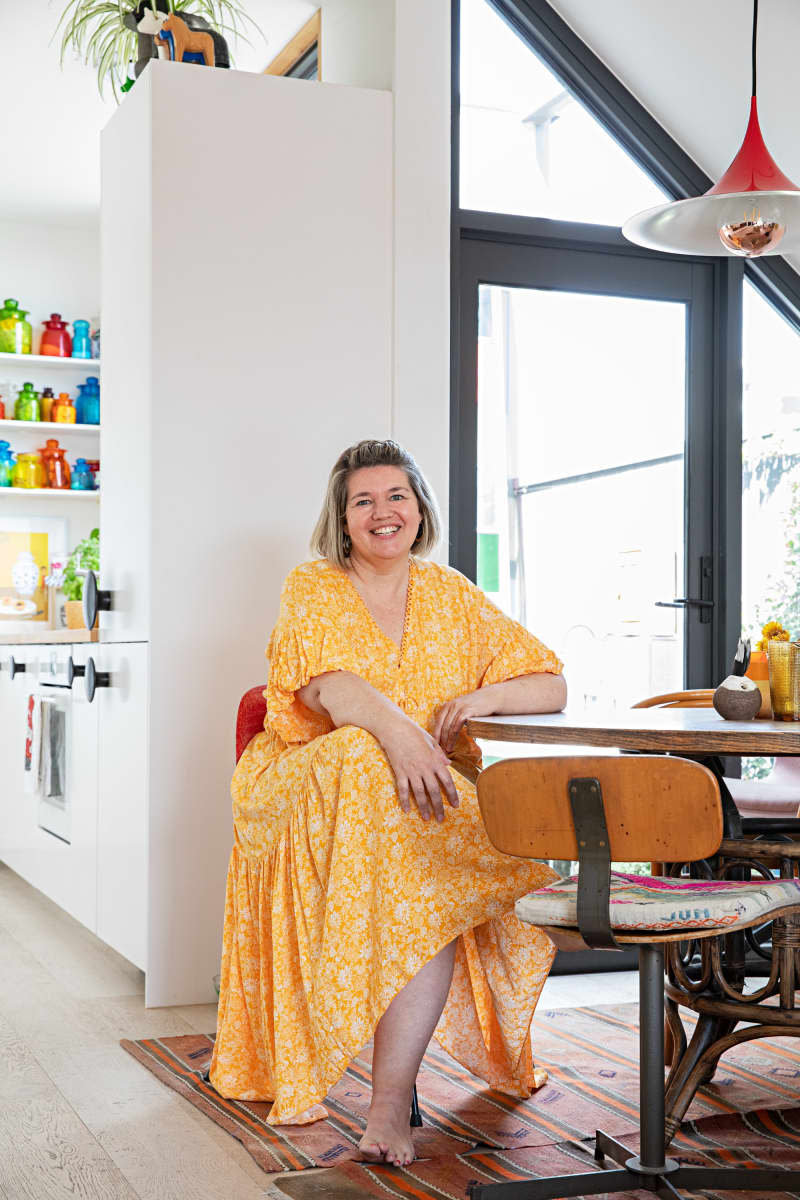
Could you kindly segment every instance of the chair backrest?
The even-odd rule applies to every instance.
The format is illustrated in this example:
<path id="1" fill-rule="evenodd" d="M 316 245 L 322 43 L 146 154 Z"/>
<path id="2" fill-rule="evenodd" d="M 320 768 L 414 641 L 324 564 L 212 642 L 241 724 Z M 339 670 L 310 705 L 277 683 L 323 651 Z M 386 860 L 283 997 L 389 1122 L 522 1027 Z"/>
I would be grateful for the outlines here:
<path id="1" fill-rule="evenodd" d="M 478 801 L 488 835 L 497 850 L 518 857 L 577 860 L 581 857 L 575 832 L 569 788 L 573 779 L 595 779 L 600 784 L 612 861 L 691 861 L 706 858 L 719 850 L 723 829 L 719 787 L 713 774 L 705 766 L 678 758 L 645 755 L 628 757 L 594 756 L 511 759 L 492 764 L 479 775 L 477 782 Z"/>
<path id="2" fill-rule="evenodd" d="M 680 691 L 651 697 L 634 704 L 631 708 L 647 708 L 651 707 L 678 708 L 711 707 L 714 693 L 714 689 L 694 689 L 685 691 Z"/>
<path id="3" fill-rule="evenodd" d="M 265 684 L 250 689 L 243 695 L 238 706 L 236 726 L 235 753 L 237 763 L 252 737 L 263 729 L 264 721 L 266 714 L 266 701 L 264 697 Z"/>

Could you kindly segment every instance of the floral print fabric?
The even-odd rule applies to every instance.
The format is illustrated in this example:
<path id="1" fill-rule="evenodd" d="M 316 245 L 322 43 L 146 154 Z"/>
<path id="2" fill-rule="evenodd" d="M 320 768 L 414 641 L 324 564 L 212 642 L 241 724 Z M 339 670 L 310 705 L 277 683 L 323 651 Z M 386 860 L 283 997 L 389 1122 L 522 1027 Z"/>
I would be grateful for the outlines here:
<path id="1" fill-rule="evenodd" d="M 516 1096 L 528 1096 L 547 1076 L 532 1064 L 530 1021 L 555 951 L 546 935 L 516 918 L 514 900 L 556 877 L 546 865 L 500 855 L 488 842 L 472 784 L 451 768 L 461 804 L 440 824 L 401 810 L 390 765 L 378 741 L 361 727 L 340 727 L 307 709 L 295 694 L 317 674 L 344 669 L 362 677 L 430 732 L 437 707 L 456 696 L 530 672 L 561 672 L 556 656 L 489 601 L 481 591 L 452 569 L 412 558 L 403 645 L 399 647 L 379 629 L 346 573 L 322 559 L 296 568 L 284 584 L 279 618 L 270 641 L 266 728 L 252 739 L 238 763 L 232 782 L 235 840 L 228 873 L 218 1029 L 210 1079 L 225 1098 L 274 1101 L 269 1123 L 307 1122 L 326 1116 L 321 1100 L 366 1043 L 393 997 L 442 947 L 458 937 L 453 981 L 435 1036 L 444 1050 L 492 1086 Z M 478 746 L 462 733 L 452 761 L 480 763 Z"/>

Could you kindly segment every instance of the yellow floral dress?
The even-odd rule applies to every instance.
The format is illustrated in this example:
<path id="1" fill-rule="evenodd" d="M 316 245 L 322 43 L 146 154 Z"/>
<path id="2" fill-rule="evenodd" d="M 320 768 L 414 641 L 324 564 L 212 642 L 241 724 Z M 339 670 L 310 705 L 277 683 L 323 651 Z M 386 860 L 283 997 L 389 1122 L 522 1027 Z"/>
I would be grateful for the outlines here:
<path id="1" fill-rule="evenodd" d="M 400 809 L 393 773 L 378 741 L 361 727 L 339 727 L 305 707 L 295 694 L 316 675 L 336 669 L 357 673 L 430 732 L 439 705 L 479 687 L 533 672 L 561 672 L 557 657 L 452 568 L 412 558 L 402 647 L 381 632 L 346 573 L 324 560 L 303 564 L 288 576 L 268 653 L 270 661 L 265 729 L 251 740 L 235 771 L 232 786 L 235 839 L 228 874 L 218 1027 L 210 1080 L 223 1097 L 273 1101 L 269 1123 L 306 1123 L 327 1115 L 320 1102 L 371 1037 L 382 1014 L 398 991 L 446 944 L 458 937 L 453 981 L 435 1036 L 445 1051 L 496 1089 L 523 1098 L 545 1081 L 545 1072 L 532 1064 L 530 1020 L 555 952 L 546 934 L 519 921 L 513 911 L 514 900 L 554 878 L 544 864 L 506 857 L 493 849 L 484 830 L 473 785 L 451 767 L 461 804 L 440 823 Z M 481 760 L 477 745 L 462 733 L 453 759 Z"/>

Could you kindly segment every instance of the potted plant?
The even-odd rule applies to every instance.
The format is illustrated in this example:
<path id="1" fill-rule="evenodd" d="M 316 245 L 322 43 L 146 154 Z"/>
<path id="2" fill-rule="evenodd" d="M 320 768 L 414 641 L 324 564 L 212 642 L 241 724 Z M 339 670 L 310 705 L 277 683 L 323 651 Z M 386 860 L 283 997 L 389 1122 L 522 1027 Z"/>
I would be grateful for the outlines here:
<path id="1" fill-rule="evenodd" d="M 62 588 L 65 598 L 65 606 L 66 626 L 71 629 L 85 629 L 82 604 L 84 576 L 88 570 L 99 571 L 100 562 L 99 529 L 95 527 L 87 537 L 80 541 L 69 556 L 63 577 Z"/>
<path id="2" fill-rule="evenodd" d="M 137 77 L 151 57 L 156 55 L 150 29 L 155 27 L 152 19 L 167 13 L 179 14 L 195 28 L 214 34 L 221 49 L 216 65 L 229 66 L 229 57 L 222 33 L 227 32 L 242 38 L 245 21 L 258 31 L 258 27 L 238 0 L 68 0 L 55 31 L 61 34 L 61 63 L 69 51 L 75 51 L 86 63 L 95 66 L 100 94 L 109 82 L 116 100 L 121 92 L 127 91 L 134 81 L 129 76 L 129 64 L 134 63 Z M 147 33 L 139 32 L 143 14 Z"/>

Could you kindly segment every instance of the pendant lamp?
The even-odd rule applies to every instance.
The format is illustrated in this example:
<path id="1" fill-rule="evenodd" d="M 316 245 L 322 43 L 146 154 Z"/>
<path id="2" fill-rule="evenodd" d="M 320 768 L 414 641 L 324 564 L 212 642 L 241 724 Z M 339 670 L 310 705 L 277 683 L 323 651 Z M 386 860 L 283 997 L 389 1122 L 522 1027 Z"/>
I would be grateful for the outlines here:
<path id="1" fill-rule="evenodd" d="M 766 148 L 758 121 L 756 81 L 756 59 L 758 0 L 754 0 L 752 31 L 752 90 L 749 120 L 742 145 L 722 178 L 703 195 L 654 207 L 630 217 L 622 227 L 622 233 L 630 241 L 655 250 L 696 255 L 723 255 L 727 253 L 743 257 L 753 257 L 785 252 L 800 248 L 800 189 L 781 172 Z"/>

